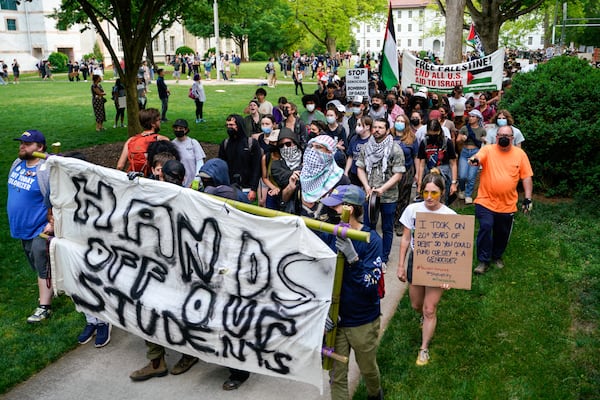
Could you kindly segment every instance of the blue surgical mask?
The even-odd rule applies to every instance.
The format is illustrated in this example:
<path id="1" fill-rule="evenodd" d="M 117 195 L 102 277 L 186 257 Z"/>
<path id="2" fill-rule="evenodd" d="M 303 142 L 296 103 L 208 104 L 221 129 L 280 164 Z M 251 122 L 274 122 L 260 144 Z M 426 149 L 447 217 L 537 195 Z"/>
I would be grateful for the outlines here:
<path id="1" fill-rule="evenodd" d="M 507 119 L 497 119 L 497 121 L 496 122 L 499 127 L 506 126 L 507 124 Z"/>
<path id="2" fill-rule="evenodd" d="M 336 118 L 332 116 L 327 116 L 326 119 L 328 124 L 333 124 L 336 120 Z"/>
<path id="3" fill-rule="evenodd" d="M 268 135 L 269 134 L 272 132 L 272 128 L 270 127 L 261 127 L 262 132 Z"/>
<path id="4" fill-rule="evenodd" d="M 360 114 L 361 110 L 361 108 L 359 107 L 353 107 L 352 110 L 353 114 L 357 115 Z"/>
<path id="5" fill-rule="evenodd" d="M 405 123 L 403 122 L 395 122 L 394 125 L 395 130 L 398 131 L 404 131 L 405 127 Z"/>

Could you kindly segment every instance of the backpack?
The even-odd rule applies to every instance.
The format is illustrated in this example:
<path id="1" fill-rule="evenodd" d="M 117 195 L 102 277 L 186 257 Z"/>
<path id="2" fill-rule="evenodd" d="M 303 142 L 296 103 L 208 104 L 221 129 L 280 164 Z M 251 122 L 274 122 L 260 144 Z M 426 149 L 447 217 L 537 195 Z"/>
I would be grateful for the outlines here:
<path id="1" fill-rule="evenodd" d="M 265 71 L 267 74 L 270 73 L 271 70 L 268 62 L 265 67 Z"/>
<path id="2" fill-rule="evenodd" d="M 129 165 L 128 172 L 134 171 L 135 172 L 142 172 L 145 176 L 149 176 L 150 168 L 147 161 L 147 150 L 150 143 L 158 140 L 158 134 L 153 134 L 144 136 L 140 134 L 132 137 L 128 144 L 128 157 Z"/>
<path id="3" fill-rule="evenodd" d="M 190 87 L 189 89 L 188 96 L 190 99 L 194 99 L 195 101 L 196 97 L 193 93 L 193 87 Z"/>
<path id="4" fill-rule="evenodd" d="M 432 150 L 427 150 L 427 135 L 423 140 L 425 148 L 427 159 L 426 157 L 426 162 L 427 170 L 438 166 L 442 164 L 443 159 L 446 157 L 447 145 L 448 138 L 442 132 L 440 133 L 443 137 L 442 147 Z"/>

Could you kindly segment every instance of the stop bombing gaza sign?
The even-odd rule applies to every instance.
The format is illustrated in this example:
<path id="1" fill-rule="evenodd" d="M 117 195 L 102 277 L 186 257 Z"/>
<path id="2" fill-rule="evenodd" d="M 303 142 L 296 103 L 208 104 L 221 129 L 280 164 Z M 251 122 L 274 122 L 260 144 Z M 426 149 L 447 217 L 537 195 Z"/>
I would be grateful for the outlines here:
<path id="1" fill-rule="evenodd" d="M 474 216 L 447 214 L 425 213 L 417 213 L 415 223 L 413 269 L 412 276 L 412 284 L 417 285 L 437 287 L 447 284 L 452 288 L 471 290 L 473 248 Z"/>
<path id="2" fill-rule="evenodd" d="M 353 97 L 359 95 L 364 97 L 362 98 L 368 98 L 368 70 L 365 68 L 355 68 L 353 69 L 348 69 L 346 72 L 346 88 L 347 98 L 351 100 Z"/>

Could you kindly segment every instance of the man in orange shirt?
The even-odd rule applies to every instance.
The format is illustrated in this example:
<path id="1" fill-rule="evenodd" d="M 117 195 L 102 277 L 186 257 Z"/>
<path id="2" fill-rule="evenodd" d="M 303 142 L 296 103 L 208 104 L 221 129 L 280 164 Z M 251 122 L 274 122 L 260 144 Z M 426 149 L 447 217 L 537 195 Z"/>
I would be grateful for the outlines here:
<path id="1" fill-rule="evenodd" d="M 525 195 L 522 205 L 523 212 L 528 213 L 532 207 L 531 199 L 533 186 L 532 178 L 533 172 L 528 158 L 523 150 L 513 145 L 513 131 L 509 125 L 498 128 L 496 144 L 485 146 L 468 161 L 472 165 L 478 165 L 482 167 L 477 198 L 475 202 L 475 214 L 480 223 L 480 227 L 477 237 L 477 255 L 479 263 L 474 272 L 478 274 L 484 274 L 489 268 L 490 262 L 495 264 L 497 268 L 504 268 L 502 256 L 508 244 L 513 222 L 514 214 L 517 210 L 518 194 L 516 188 L 520 179 L 523 184 Z"/>

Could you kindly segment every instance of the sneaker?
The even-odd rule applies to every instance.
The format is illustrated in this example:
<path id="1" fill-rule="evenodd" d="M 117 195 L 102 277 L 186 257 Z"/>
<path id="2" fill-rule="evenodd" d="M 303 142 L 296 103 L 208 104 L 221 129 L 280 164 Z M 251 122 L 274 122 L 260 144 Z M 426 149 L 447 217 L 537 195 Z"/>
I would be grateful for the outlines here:
<path id="1" fill-rule="evenodd" d="M 112 327 L 110 324 L 102 323 L 97 324 L 97 330 L 95 342 L 95 347 L 100 348 L 106 346 L 110 342 L 111 336 L 110 337 Z"/>
<path id="2" fill-rule="evenodd" d="M 196 119 L 195 122 L 196 123 L 200 123 L 200 119 Z"/>
<path id="3" fill-rule="evenodd" d="M 459 191 L 457 195 L 458 199 L 464 200 L 465 198 L 465 192 L 463 191 Z"/>
<path id="4" fill-rule="evenodd" d="M 146 366 L 138 370 L 137 370 L 130 374 L 130 379 L 134 381 L 144 381 L 150 379 L 154 377 L 162 377 L 168 375 L 168 369 L 165 362 L 164 357 L 160 357 L 160 362 L 157 368 L 154 368 L 152 359 Z"/>
<path id="5" fill-rule="evenodd" d="M 27 318 L 27 322 L 30 323 L 37 323 L 45 320 L 50 318 L 52 312 L 50 309 L 39 307 L 37 307 L 33 314 Z"/>
<path id="6" fill-rule="evenodd" d="M 113 124 L 113 128 L 117 128 L 117 125 L 115 124 Z"/>
<path id="7" fill-rule="evenodd" d="M 418 366 L 424 366 L 428 364 L 430 357 L 428 350 L 429 349 L 420 349 L 418 355 L 416 362 L 417 367 Z"/>
<path id="8" fill-rule="evenodd" d="M 188 371 L 191 367 L 199 361 L 199 358 L 196 357 L 183 354 L 181 358 L 171 370 L 171 374 L 176 375 L 178 375 Z"/>
<path id="9" fill-rule="evenodd" d="M 497 259 L 493 261 L 493 262 L 498 269 L 503 269 L 505 265 L 502 259 Z"/>
<path id="10" fill-rule="evenodd" d="M 121 124 L 121 126 L 120 124 L 121 128 L 125 128 L 128 126 L 125 124 Z"/>
<path id="11" fill-rule="evenodd" d="M 465 196 L 464 201 L 466 205 L 471 204 L 473 203 L 473 199 L 470 197 L 466 197 Z"/>
<path id="12" fill-rule="evenodd" d="M 475 268 L 474 273 L 478 275 L 481 275 L 487 272 L 489 266 L 487 263 L 483 262 L 479 262 L 478 266 Z"/>
<path id="13" fill-rule="evenodd" d="M 97 325 L 88 323 L 84 328 L 83 330 L 78 337 L 78 343 L 81 344 L 85 344 L 89 342 L 95 334 L 96 333 Z"/>

